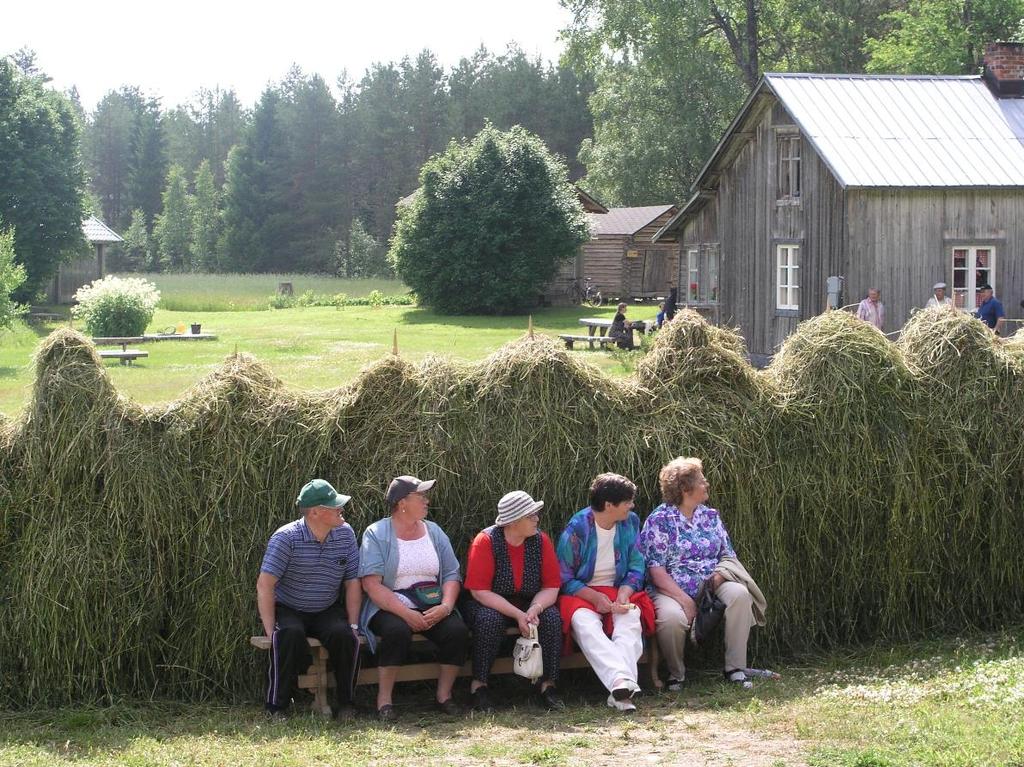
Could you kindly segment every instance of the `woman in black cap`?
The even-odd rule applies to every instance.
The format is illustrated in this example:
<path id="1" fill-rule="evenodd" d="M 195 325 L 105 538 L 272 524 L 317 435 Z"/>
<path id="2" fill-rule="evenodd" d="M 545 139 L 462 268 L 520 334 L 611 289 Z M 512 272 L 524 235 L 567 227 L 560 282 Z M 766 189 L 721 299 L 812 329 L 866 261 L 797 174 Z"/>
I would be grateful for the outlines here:
<path id="1" fill-rule="evenodd" d="M 453 717 L 463 712 L 452 696 L 452 689 L 459 670 L 466 660 L 469 630 L 454 609 L 460 590 L 459 564 L 447 536 L 436 523 L 426 519 L 429 505 L 427 493 L 434 485 L 434 480 L 422 481 L 412 476 L 401 476 L 391 482 L 386 495 L 391 515 L 367 527 L 363 535 L 360 552 L 360 575 L 366 596 L 359 623 L 370 648 L 378 656 L 378 682 L 377 710 L 380 721 L 390 722 L 398 719 L 392 704 L 392 692 L 399 668 L 406 659 L 413 633 L 423 634 L 438 647 L 439 672 L 436 699 L 440 711 Z"/>
<path id="2" fill-rule="evenodd" d="M 557 692 L 562 635 L 560 613 L 555 605 L 561 584 L 559 565 L 553 544 L 547 535 L 539 531 L 539 512 L 545 502 L 535 500 L 526 492 L 517 490 L 506 494 L 498 503 L 498 514 L 494 525 L 476 535 L 469 552 L 465 585 L 472 597 L 465 604 L 467 619 L 473 630 L 472 649 L 473 677 L 471 692 L 474 710 L 489 713 L 493 708 L 488 692 L 488 676 L 509 628 L 516 627 L 522 636 L 529 637 L 532 629 L 536 630 L 543 659 L 543 672 L 538 689 L 541 701 L 549 710 L 562 710 L 564 705 Z"/>

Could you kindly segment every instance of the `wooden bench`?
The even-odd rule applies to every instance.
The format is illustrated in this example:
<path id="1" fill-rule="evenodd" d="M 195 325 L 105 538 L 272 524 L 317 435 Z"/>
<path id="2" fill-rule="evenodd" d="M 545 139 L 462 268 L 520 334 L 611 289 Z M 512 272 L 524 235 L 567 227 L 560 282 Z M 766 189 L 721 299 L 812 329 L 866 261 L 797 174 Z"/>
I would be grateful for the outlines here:
<path id="1" fill-rule="evenodd" d="M 317 639 L 309 637 L 307 641 L 311 649 L 313 662 L 305 674 L 298 674 L 298 687 L 314 693 L 313 710 L 327 717 L 331 716 L 331 708 L 328 699 L 328 689 L 336 686 L 333 674 L 328 671 L 328 652 Z M 399 668 L 396 681 L 417 681 L 437 679 L 439 672 L 439 664 L 435 662 L 423 662 L 403 665 Z M 638 663 L 648 664 L 651 681 L 654 687 L 659 690 L 664 687 L 657 670 L 659 659 L 657 644 L 653 638 L 645 641 L 645 650 Z M 588 668 L 589 664 L 583 654 L 579 651 L 561 658 L 560 669 Z M 356 681 L 357 685 L 378 684 L 378 667 L 360 668 Z M 495 659 L 491 674 L 504 674 L 513 673 L 511 657 L 506 656 Z M 270 650 L 271 640 L 264 635 L 250 637 L 250 645 L 262 650 Z M 472 676 L 472 661 L 468 660 L 460 670 L 458 676 Z M 413 634 L 413 642 L 429 641 L 422 634 Z M 520 632 L 515 628 L 508 628 L 507 636 L 516 636 Z M 366 638 L 360 635 L 360 645 L 366 647 Z"/>
<path id="2" fill-rule="evenodd" d="M 567 349 L 572 350 L 576 342 L 584 342 L 589 343 L 590 349 L 594 349 L 594 344 L 597 343 L 603 348 L 616 343 L 616 339 L 610 338 L 605 336 L 561 334 L 558 337 L 563 340 Z"/>
<path id="3" fill-rule="evenodd" d="M 56 313 L 37 311 L 32 311 L 27 316 L 28 322 L 54 322 L 66 319 L 63 315 Z"/>
<path id="4" fill-rule="evenodd" d="M 149 353 L 146 351 L 126 348 L 120 351 L 114 350 L 99 350 L 99 356 L 103 359 L 118 359 L 122 365 L 130 365 L 135 359 L 148 357 Z"/>

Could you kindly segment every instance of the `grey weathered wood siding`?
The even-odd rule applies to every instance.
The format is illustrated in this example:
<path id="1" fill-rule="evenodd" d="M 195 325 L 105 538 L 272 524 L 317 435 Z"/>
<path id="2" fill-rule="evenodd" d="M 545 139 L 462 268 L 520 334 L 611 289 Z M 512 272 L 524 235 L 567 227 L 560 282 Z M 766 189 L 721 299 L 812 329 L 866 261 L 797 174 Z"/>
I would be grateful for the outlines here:
<path id="1" fill-rule="evenodd" d="M 777 200 L 777 135 L 798 130 L 791 117 L 772 96 L 755 104 L 735 134 L 743 139 L 728 147 L 707 191 L 712 196 L 684 223 L 678 271 L 683 285 L 686 249 L 721 242 L 721 323 L 738 326 L 753 355 L 772 355 L 799 322 L 825 310 L 827 276 L 845 276 L 844 303 L 857 303 L 871 286 L 880 288 L 886 308 L 886 332 L 899 331 L 914 309 L 925 305 L 934 283 L 942 280 L 952 286 L 952 249 L 956 246 L 988 246 L 995 249 L 995 290 L 1011 318 L 1021 316 L 1020 302 L 1024 294 L 1024 192 L 1012 189 L 844 189 L 806 138 L 801 134 L 801 193 L 798 205 Z M 799 310 L 777 311 L 776 245 L 785 243 L 799 245 Z"/>
<path id="2" fill-rule="evenodd" d="M 931 294 L 932 285 L 941 280 L 952 286 L 952 249 L 956 246 L 972 245 L 993 247 L 995 252 L 995 292 L 1011 317 L 1020 316 L 1019 303 L 1024 296 L 1024 265 L 1020 250 L 1024 244 L 1024 193 L 1012 190 L 847 190 L 847 235 L 850 256 L 846 267 L 846 299 L 849 304 L 863 297 L 869 287 L 880 287 L 886 309 L 886 331 L 896 331 L 905 323 L 914 309 L 924 306 Z"/>
<path id="3" fill-rule="evenodd" d="M 825 303 L 825 278 L 841 272 L 843 260 L 843 222 L 845 215 L 843 190 L 807 141 L 801 141 L 801 193 L 799 201 L 779 201 L 776 194 L 777 134 L 797 129 L 789 115 L 777 103 L 757 116 L 750 128 L 750 138 L 721 176 L 718 193 L 718 215 L 722 260 L 722 323 L 739 326 L 752 354 L 772 354 L 800 321 L 823 311 Z M 799 246 L 799 310 L 777 310 L 777 245 L 790 243 Z"/>

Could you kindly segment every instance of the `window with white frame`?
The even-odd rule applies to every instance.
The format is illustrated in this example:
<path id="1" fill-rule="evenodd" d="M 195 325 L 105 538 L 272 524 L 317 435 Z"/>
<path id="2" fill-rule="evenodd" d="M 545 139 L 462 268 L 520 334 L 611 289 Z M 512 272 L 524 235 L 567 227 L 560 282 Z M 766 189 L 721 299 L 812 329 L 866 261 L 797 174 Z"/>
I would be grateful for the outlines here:
<path id="1" fill-rule="evenodd" d="M 995 289 L 995 249 L 991 246 L 957 246 L 952 248 L 953 299 L 955 307 L 973 312 L 979 305 L 978 291 L 983 284 L 990 284 Z"/>
<path id="2" fill-rule="evenodd" d="M 681 301 L 688 304 L 709 304 L 718 303 L 720 296 L 719 282 L 720 278 L 720 243 L 707 243 L 697 247 L 687 247 L 684 265 L 685 288 L 682 292 Z"/>
<path id="3" fill-rule="evenodd" d="M 801 193 L 801 175 L 800 160 L 801 148 L 800 135 L 796 133 L 785 133 L 777 135 L 777 201 L 799 201 Z"/>
<path id="4" fill-rule="evenodd" d="M 776 251 L 777 255 L 777 309 L 784 310 L 799 310 L 799 245 L 791 244 L 779 244 Z"/>

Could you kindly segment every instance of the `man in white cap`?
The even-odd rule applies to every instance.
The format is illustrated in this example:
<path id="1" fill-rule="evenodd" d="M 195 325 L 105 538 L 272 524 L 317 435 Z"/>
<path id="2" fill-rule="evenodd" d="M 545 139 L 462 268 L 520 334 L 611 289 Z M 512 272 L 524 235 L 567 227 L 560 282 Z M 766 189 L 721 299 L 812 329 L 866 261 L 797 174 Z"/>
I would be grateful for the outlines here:
<path id="1" fill-rule="evenodd" d="M 354 532 L 341 513 L 351 496 L 339 494 L 329 482 L 316 478 L 303 487 L 294 503 L 304 516 L 279 528 L 270 538 L 256 586 L 259 614 L 266 634 L 271 641 L 266 710 L 269 715 L 281 716 L 288 711 L 297 674 L 312 663 L 306 635 L 318 638 L 327 651 L 335 672 L 337 704 L 334 715 L 341 720 L 353 716 L 352 699 L 359 658 L 358 620 L 362 594 L 358 576 L 359 553 Z M 344 602 L 339 602 L 344 585 Z"/>
<path id="2" fill-rule="evenodd" d="M 929 298 L 925 308 L 936 308 L 942 306 L 952 306 L 951 299 L 945 296 L 947 286 L 945 282 L 937 282 L 933 287 L 933 296 Z"/>

